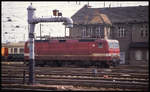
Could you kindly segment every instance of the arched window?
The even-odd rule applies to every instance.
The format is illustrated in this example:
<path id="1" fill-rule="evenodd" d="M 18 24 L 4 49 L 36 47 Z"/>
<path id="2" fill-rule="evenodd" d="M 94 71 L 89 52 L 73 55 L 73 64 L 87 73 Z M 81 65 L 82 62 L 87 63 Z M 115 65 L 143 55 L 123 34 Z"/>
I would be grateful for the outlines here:
<path id="1" fill-rule="evenodd" d="M 142 52 L 140 50 L 136 50 L 138 51 L 135 51 L 135 59 L 138 60 L 142 60 Z"/>

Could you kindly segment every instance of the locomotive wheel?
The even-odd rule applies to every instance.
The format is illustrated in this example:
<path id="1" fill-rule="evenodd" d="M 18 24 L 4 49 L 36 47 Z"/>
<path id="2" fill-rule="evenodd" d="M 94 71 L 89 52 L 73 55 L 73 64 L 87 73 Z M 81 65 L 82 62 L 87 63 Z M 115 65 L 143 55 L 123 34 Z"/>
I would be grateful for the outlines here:
<path id="1" fill-rule="evenodd" d="M 119 61 L 113 61 L 112 64 L 113 67 L 115 67 L 119 65 Z"/>
<path id="2" fill-rule="evenodd" d="M 114 61 L 112 64 L 113 67 L 116 67 L 117 65 L 116 61 L 115 63 Z"/>
<path id="3" fill-rule="evenodd" d="M 63 66 L 62 65 L 61 61 L 57 61 L 57 66 L 59 67 Z"/>

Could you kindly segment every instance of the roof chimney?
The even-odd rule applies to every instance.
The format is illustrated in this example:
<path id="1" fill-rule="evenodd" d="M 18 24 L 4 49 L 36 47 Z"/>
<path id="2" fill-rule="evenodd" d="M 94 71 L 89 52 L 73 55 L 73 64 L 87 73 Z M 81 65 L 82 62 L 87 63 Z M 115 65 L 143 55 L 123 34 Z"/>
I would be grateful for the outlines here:
<path id="1" fill-rule="evenodd" d="M 85 6 L 86 8 L 90 8 L 91 6 L 87 4 Z"/>
<path id="2" fill-rule="evenodd" d="M 111 6 L 111 4 L 109 4 L 109 9 Z"/>

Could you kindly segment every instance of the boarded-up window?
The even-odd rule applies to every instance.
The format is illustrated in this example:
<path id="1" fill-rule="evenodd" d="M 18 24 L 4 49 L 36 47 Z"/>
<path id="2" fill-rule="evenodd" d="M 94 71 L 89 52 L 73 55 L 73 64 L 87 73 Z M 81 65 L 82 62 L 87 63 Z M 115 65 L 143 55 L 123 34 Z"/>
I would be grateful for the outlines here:
<path id="1" fill-rule="evenodd" d="M 135 59 L 138 60 L 142 60 L 142 52 L 140 50 L 136 50 L 138 51 L 135 51 Z"/>

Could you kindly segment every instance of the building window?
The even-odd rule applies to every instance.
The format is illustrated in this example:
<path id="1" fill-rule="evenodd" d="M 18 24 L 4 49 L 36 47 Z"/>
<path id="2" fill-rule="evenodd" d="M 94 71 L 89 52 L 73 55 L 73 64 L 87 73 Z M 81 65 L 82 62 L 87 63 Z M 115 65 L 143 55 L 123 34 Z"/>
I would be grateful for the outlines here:
<path id="1" fill-rule="evenodd" d="M 148 29 L 147 25 L 141 25 L 140 32 L 141 37 L 143 38 L 148 36 Z"/>
<path id="2" fill-rule="evenodd" d="M 83 27 L 82 32 L 83 30 L 82 37 L 84 37 L 86 36 L 86 27 Z"/>
<path id="3" fill-rule="evenodd" d="M 119 27 L 118 29 L 119 33 L 118 31 L 119 35 L 120 39 L 121 38 L 126 36 L 125 28 L 123 27 Z"/>
<path id="4" fill-rule="evenodd" d="M 149 51 L 147 51 L 146 58 L 148 62 L 149 59 Z"/>
<path id="5" fill-rule="evenodd" d="M 121 37 L 121 35 L 120 26 L 118 29 L 119 33 L 118 31 L 118 36 Z"/>
<path id="6" fill-rule="evenodd" d="M 87 27 L 87 31 L 86 29 L 87 33 L 87 37 L 91 37 L 91 32 L 90 27 Z"/>
<path id="7" fill-rule="evenodd" d="M 148 30 L 146 28 L 145 33 L 146 38 L 148 35 Z"/>
<path id="8" fill-rule="evenodd" d="M 108 34 L 109 37 L 112 36 L 110 29 L 110 27 L 108 27 L 108 32 L 107 30 Z"/>
<path id="9" fill-rule="evenodd" d="M 140 31 L 141 33 L 141 37 L 144 37 L 145 33 L 144 30 L 144 25 L 141 25 Z"/>
<path id="10" fill-rule="evenodd" d="M 96 34 L 96 37 L 101 37 L 101 33 L 100 26 L 97 26 L 95 32 L 96 32 L 95 36 Z"/>
<path id="11" fill-rule="evenodd" d="M 135 51 L 135 60 L 142 60 L 142 52 L 140 50 L 136 50 L 138 51 Z"/>
<path id="12" fill-rule="evenodd" d="M 90 28 L 90 33 L 91 37 L 93 37 L 92 26 Z"/>
<path id="13" fill-rule="evenodd" d="M 14 54 L 17 54 L 17 48 L 14 48 Z"/>
<path id="14" fill-rule="evenodd" d="M 144 32 L 145 31 L 141 30 L 141 37 L 144 37 Z"/>
<path id="15" fill-rule="evenodd" d="M 101 30 L 99 25 L 98 29 L 99 33 L 99 37 L 101 37 Z"/>

